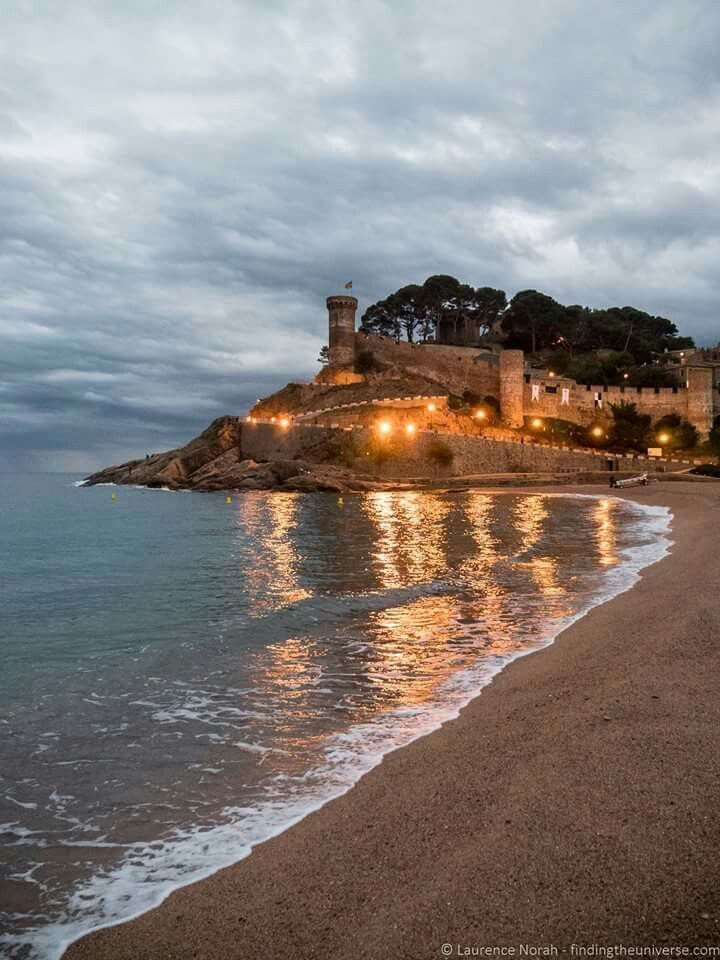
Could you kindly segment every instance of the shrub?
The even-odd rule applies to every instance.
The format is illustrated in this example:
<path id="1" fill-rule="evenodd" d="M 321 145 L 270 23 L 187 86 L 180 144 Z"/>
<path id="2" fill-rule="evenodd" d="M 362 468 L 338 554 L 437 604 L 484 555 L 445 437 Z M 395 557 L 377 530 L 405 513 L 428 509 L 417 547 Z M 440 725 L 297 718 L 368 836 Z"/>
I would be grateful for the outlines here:
<path id="1" fill-rule="evenodd" d="M 428 458 L 435 463 L 441 466 L 449 466 L 452 462 L 454 458 L 454 453 L 448 444 L 442 441 L 436 440 L 432 440 L 428 446 L 427 451 Z"/>
<path id="2" fill-rule="evenodd" d="M 588 432 L 587 428 L 578 424 L 558 418 L 545 418 L 544 422 L 547 435 L 556 443 L 575 445 L 588 445 Z"/>
<path id="3" fill-rule="evenodd" d="M 360 374 L 365 374 L 379 371 L 380 369 L 373 353 L 368 350 L 358 352 L 355 361 L 355 371 Z"/>
<path id="4" fill-rule="evenodd" d="M 495 419 L 499 418 L 500 414 L 500 405 L 499 400 L 495 397 L 491 395 L 486 395 L 483 399 L 483 404 L 494 412 Z"/>
<path id="5" fill-rule="evenodd" d="M 635 404 L 631 403 L 610 404 L 613 420 L 610 430 L 610 441 L 614 449 L 623 450 L 631 449 L 642 453 L 650 445 L 651 437 L 651 419 L 649 415 L 639 413 Z"/>
<path id="6" fill-rule="evenodd" d="M 369 441 L 367 447 L 367 460 L 372 463 L 379 466 L 391 459 L 396 455 L 396 450 L 393 441 L 389 438 L 384 438 L 372 437 Z"/>
<path id="7" fill-rule="evenodd" d="M 654 427 L 655 434 L 666 433 L 670 436 L 670 441 L 665 446 L 670 449 L 691 449 L 698 445 L 698 433 L 695 427 L 677 414 L 671 414 L 663 417 L 657 421 Z"/>
<path id="8" fill-rule="evenodd" d="M 468 389 L 463 392 L 462 399 L 465 405 L 470 406 L 478 406 L 483 403 L 483 397 Z"/>

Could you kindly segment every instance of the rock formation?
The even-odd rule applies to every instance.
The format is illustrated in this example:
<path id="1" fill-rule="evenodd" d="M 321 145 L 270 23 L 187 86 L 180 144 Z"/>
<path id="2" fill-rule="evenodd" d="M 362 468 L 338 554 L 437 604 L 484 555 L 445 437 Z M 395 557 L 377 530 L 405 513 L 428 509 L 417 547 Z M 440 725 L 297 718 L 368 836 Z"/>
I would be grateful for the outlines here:
<path id="1" fill-rule="evenodd" d="M 160 454 L 110 467 L 89 476 L 84 483 L 89 486 L 106 483 L 134 485 L 175 490 L 187 489 L 203 491 L 238 490 L 263 490 L 274 489 L 303 492 L 385 489 L 389 485 L 358 476 L 347 468 L 324 462 L 311 463 L 304 459 L 261 461 L 243 458 L 241 446 L 241 420 L 234 417 L 222 417 L 217 419 L 199 436 L 183 447 Z"/>

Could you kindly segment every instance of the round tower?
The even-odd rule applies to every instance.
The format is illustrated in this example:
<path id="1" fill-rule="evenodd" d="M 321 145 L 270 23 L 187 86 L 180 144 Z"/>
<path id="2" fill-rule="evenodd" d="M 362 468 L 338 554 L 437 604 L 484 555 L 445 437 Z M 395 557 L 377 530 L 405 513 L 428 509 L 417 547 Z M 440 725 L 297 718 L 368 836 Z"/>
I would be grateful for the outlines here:
<path id="1" fill-rule="evenodd" d="M 327 305 L 329 316 L 329 367 L 345 367 L 354 365 L 355 357 L 355 320 L 358 301 L 355 297 L 346 295 L 336 295 L 327 298 Z"/>
<path id="2" fill-rule="evenodd" d="M 503 422 L 510 427 L 522 427 L 524 422 L 524 406 L 523 402 L 524 384 L 524 354 L 522 350 L 507 349 L 500 352 L 500 412 Z"/>

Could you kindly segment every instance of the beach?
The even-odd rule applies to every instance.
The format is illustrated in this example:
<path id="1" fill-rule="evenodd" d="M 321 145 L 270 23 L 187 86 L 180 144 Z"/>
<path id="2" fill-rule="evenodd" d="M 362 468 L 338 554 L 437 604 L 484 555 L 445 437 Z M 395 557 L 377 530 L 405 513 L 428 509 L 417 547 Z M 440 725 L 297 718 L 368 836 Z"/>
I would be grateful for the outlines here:
<path id="1" fill-rule="evenodd" d="M 616 493 L 639 502 L 671 507 L 673 547 L 669 556 L 644 571 L 634 588 L 599 606 L 562 633 L 552 646 L 512 662 L 454 719 L 435 732 L 393 752 L 348 791 L 285 832 L 255 848 L 247 859 L 172 894 L 161 906 L 125 924 L 91 933 L 67 949 L 65 960 L 156 960 L 160 958 L 415 958 L 477 955 L 487 948 L 570 949 L 571 945 L 694 946 L 720 942 L 720 886 L 718 804 L 720 797 L 720 660 L 717 643 L 720 609 L 717 568 L 720 486 L 714 483 L 668 482 Z M 562 488 L 562 492 L 599 493 L 598 487 Z"/>

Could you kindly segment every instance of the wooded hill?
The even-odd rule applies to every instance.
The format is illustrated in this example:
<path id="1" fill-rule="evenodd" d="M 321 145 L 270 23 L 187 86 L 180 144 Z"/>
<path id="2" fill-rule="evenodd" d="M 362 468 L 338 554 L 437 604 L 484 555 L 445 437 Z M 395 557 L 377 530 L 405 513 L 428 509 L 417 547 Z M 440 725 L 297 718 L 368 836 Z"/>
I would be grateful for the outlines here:
<path id="1" fill-rule="evenodd" d="M 671 381 L 671 373 L 663 366 L 662 357 L 668 351 L 694 347 L 693 338 L 680 336 L 674 321 L 629 306 L 598 309 L 575 304 L 567 306 L 537 290 L 522 290 L 508 300 L 505 291 L 488 287 L 474 287 L 448 275 L 430 276 L 422 285 L 413 284 L 403 287 L 367 308 L 362 318 L 361 330 L 413 342 L 437 338 L 448 322 L 473 332 L 472 345 L 502 344 L 505 348 L 522 349 L 536 362 L 583 383 L 629 383 L 633 385 L 660 386 Z"/>

